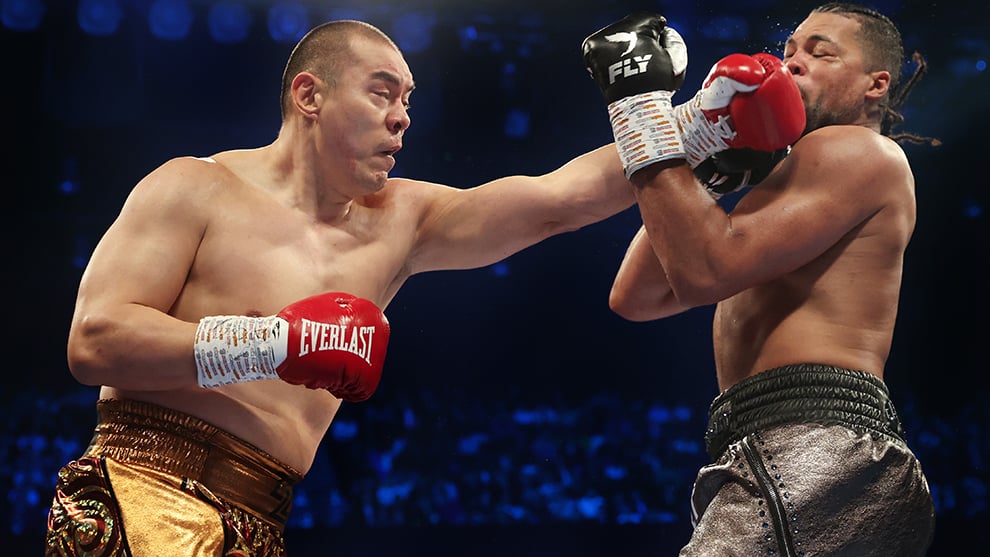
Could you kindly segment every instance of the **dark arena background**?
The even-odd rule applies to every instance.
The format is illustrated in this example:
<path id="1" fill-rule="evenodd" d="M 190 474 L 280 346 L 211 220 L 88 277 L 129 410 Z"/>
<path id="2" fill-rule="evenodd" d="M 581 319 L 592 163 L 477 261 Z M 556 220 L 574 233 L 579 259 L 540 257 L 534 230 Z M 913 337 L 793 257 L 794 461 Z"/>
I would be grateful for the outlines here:
<path id="1" fill-rule="evenodd" d="M 67 371 L 65 345 L 78 282 L 91 251 L 139 178 L 171 157 L 266 145 L 279 130 L 279 79 L 291 47 L 307 28 L 330 19 L 362 19 L 380 27 L 402 47 L 416 80 L 410 128 L 394 174 L 467 188 L 507 174 L 541 174 L 612 138 L 603 103 L 580 58 L 584 36 L 638 8 L 659 11 L 684 35 L 691 55 L 686 84 L 674 103 L 688 99 L 717 58 L 732 52 L 782 52 L 783 39 L 817 2 L 771 0 L 666 2 L 511 0 L 0 0 L 5 147 L 3 153 L 6 320 L 6 371 L 0 387 L 0 535 L 2 555 L 40 555 L 56 471 L 87 445 L 95 422 L 96 388 L 80 386 Z M 690 535 L 689 494 L 697 468 L 705 462 L 703 439 L 708 404 L 715 393 L 709 307 L 651 323 L 629 323 L 608 311 L 607 292 L 626 246 L 640 222 L 633 208 L 607 221 L 551 239 L 485 269 L 415 275 L 386 310 L 394 331 L 380 391 L 364 404 L 344 404 L 322 445 L 312 471 L 298 489 L 287 539 L 290 555 L 507 555 L 674 556 Z M 902 28 L 907 55 L 920 51 L 930 67 L 907 101 L 902 130 L 940 139 L 942 145 L 905 145 L 917 180 L 918 225 L 907 255 L 897 332 L 885 374 L 913 448 L 923 462 L 937 506 L 938 524 L 931 556 L 955 555 L 990 544 L 990 370 L 987 365 L 990 224 L 987 169 L 990 87 L 986 2 L 870 2 Z"/>

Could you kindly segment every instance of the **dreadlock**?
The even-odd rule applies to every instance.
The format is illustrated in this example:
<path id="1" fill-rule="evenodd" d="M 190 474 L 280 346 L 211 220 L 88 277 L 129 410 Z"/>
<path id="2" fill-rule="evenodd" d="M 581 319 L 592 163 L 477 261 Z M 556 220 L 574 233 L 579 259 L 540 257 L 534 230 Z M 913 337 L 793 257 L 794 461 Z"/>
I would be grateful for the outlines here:
<path id="1" fill-rule="evenodd" d="M 831 13 L 851 17 L 860 23 L 860 38 L 865 44 L 871 72 L 878 69 L 888 71 L 891 76 L 890 90 L 885 101 L 880 103 L 881 117 L 881 133 L 898 142 L 908 142 L 916 144 L 926 143 L 936 146 L 942 144 L 938 139 L 930 138 L 907 132 L 893 133 L 894 128 L 903 123 L 905 119 L 900 110 L 909 93 L 927 71 L 927 63 L 920 53 L 915 52 L 911 58 L 916 67 L 910 78 L 902 84 L 900 80 L 902 64 L 904 53 L 900 33 L 894 23 L 887 17 L 872 9 L 852 4 L 832 2 L 824 4 L 812 11 L 819 13 Z"/>
<path id="2" fill-rule="evenodd" d="M 881 124 L 881 133 L 898 142 L 907 142 L 915 144 L 923 144 L 927 143 L 933 146 L 941 146 L 941 141 L 936 138 L 930 138 L 907 132 L 891 133 L 893 128 L 902 123 L 905 118 L 898 110 L 906 100 L 909 93 L 927 71 L 927 63 L 924 58 L 919 52 L 915 51 L 912 57 L 912 61 L 916 66 L 910 78 L 905 83 L 890 94 L 890 101 L 882 107 L 883 113 Z"/>

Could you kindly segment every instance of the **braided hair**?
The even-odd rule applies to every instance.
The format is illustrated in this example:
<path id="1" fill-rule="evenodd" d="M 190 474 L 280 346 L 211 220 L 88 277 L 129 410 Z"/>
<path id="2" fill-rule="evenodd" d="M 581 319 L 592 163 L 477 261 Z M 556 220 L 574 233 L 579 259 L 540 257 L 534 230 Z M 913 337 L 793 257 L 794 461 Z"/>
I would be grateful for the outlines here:
<path id="1" fill-rule="evenodd" d="M 859 39 L 864 43 L 864 50 L 869 71 L 886 70 L 891 74 L 890 88 L 886 98 L 880 102 L 881 118 L 881 133 L 896 141 L 920 144 L 926 143 L 936 146 L 942 143 L 937 139 L 924 137 L 913 133 L 893 133 L 894 128 L 903 123 L 905 118 L 900 111 L 910 92 L 927 71 L 927 64 L 921 53 L 915 52 L 912 57 L 915 69 L 910 78 L 902 84 L 900 79 L 904 53 L 900 32 L 890 19 L 875 10 L 854 4 L 830 2 L 813 9 L 813 13 L 830 13 L 846 16 L 854 19 L 860 23 Z"/>

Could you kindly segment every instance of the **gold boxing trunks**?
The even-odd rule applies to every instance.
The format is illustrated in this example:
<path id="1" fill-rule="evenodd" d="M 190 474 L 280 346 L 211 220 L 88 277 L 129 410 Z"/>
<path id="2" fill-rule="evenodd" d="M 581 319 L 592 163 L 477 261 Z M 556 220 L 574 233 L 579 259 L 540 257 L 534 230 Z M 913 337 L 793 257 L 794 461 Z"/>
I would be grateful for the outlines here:
<path id="1" fill-rule="evenodd" d="M 69 463 L 59 471 L 55 495 L 49 517 L 45 556 L 147 556 L 160 555 L 252 557 L 285 556 L 282 534 L 292 502 L 293 486 L 302 478 L 301 474 L 251 445 L 197 418 L 160 406 L 132 400 L 100 400 L 97 405 L 99 419 L 92 441 L 82 457 Z"/>

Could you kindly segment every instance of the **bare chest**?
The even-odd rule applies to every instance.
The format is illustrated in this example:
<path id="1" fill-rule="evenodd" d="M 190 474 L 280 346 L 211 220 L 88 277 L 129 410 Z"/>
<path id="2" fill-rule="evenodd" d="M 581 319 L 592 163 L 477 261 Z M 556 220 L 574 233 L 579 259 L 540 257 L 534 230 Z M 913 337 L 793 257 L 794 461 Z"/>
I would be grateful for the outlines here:
<path id="1" fill-rule="evenodd" d="M 277 213 L 260 218 L 256 215 L 223 219 L 206 232 L 194 262 L 184 295 L 200 297 L 219 302 L 232 311 L 271 313 L 291 302 L 320 292 L 341 291 L 369 299 L 384 307 L 402 278 L 402 272 L 410 247 L 400 238 L 387 238 L 377 227 L 359 223 L 345 223 L 339 226 L 316 224 L 299 219 L 276 217 L 285 216 Z"/>
<path id="2" fill-rule="evenodd" d="M 713 332 L 717 363 L 721 380 L 730 383 L 759 371 L 787 363 L 806 362 L 826 363 L 843 367 L 881 371 L 889 349 L 897 310 L 901 268 L 894 261 L 886 262 L 874 251 L 866 254 L 847 250 L 842 257 L 826 257 L 790 274 L 768 283 L 742 292 L 720 303 L 717 308 Z"/>

